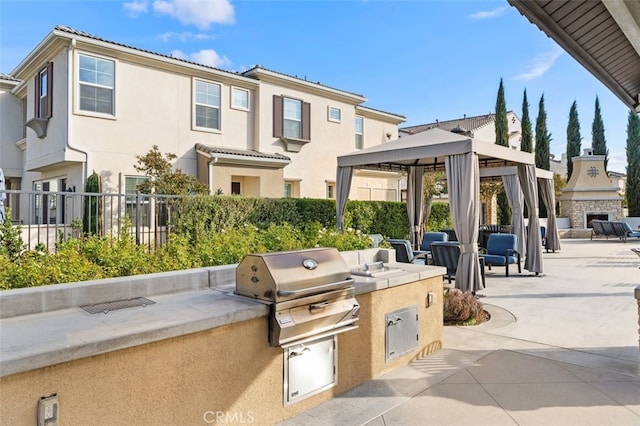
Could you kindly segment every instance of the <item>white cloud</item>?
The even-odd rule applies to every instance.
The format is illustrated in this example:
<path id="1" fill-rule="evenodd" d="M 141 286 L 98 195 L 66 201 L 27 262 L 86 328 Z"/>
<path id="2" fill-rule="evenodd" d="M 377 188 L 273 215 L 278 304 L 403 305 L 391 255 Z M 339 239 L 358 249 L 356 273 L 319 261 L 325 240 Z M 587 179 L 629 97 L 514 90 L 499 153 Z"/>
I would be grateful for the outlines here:
<path id="1" fill-rule="evenodd" d="M 147 13 L 147 0 L 135 0 L 128 3 L 123 3 L 123 7 L 127 15 L 132 17 L 136 17 L 141 14 Z"/>
<path id="2" fill-rule="evenodd" d="M 189 61 L 217 68 L 223 68 L 231 65 L 231 61 L 225 56 L 220 56 L 215 50 L 209 49 L 205 49 L 194 53 L 188 54 L 185 53 L 180 50 L 175 50 L 170 53 L 172 57 Z"/>
<path id="3" fill-rule="evenodd" d="M 517 75 L 513 78 L 514 80 L 527 81 L 540 77 L 546 73 L 551 68 L 558 58 L 562 55 L 563 51 L 559 46 L 556 46 L 548 52 L 539 55 L 528 64 L 528 70 Z"/>
<path id="4" fill-rule="evenodd" d="M 174 32 L 165 32 L 167 33 L 160 34 L 159 38 L 166 42 L 173 38 L 177 39 L 182 42 L 195 41 L 200 41 L 216 39 L 214 35 L 198 33 L 200 34 L 194 34 L 190 32 L 180 32 L 182 33 Z"/>
<path id="5" fill-rule="evenodd" d="M 489 11 L 485 11 L 477 12 L 468 16 L 470 19 L 475 20 L 489 19 L 497 17 L 502 15 L 509 9 L 505 5 L 504 7 L 500 7 Z"/>
<path id="6" fill-rule="evenodd" d="M 234 8 L 228 0 L 156 0 L 153 3 L 154 10 L 158 13 L 168 15 L 177 19 L 184 25 L 194 25 L 198 28 L 202 29 L 206 29 L 213 23 L 220 23 L 222 24 L 235 22 L 235 17 Z"/>

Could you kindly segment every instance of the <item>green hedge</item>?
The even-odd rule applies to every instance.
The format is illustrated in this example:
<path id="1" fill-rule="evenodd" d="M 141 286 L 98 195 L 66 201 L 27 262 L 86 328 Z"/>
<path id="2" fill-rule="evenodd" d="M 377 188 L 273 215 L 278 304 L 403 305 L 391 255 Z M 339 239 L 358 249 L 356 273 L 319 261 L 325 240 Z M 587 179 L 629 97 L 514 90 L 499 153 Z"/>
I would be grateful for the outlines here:
<path id="1" fill-rule="evenodd" d="M 79 238 L 68 238 L 58 243 L 56 253 L 49 253 L 43 248 L 21 253 L 24 246 L 17 231 L 10 224 L 0 227 L 0 289 L 7 289 L 113 277 L 239 263 L 246 254 L 294 250 L 316 247 L 334 247 L 341 251 L 366 249 L 372 245 L 367 234 L 380 234 L 389 238 L 409 238 L 409 232 L 405 204 L 400 202 L 368 201 L 349 201 L 346 207 L 344 232 L 337 232 L 335 225 L 335 202 L 331 200 L 297 199 L 267 199 L 232 196 L 198 196 L 183 199 L 171 217 L 172 230 L 169 242 L 154 252 L 149 252 L 145 246 L 137 245 L 133 237 L 127 234 L 114 237 L 103 237 L 87 234 Z M 438 229 L 451 226 L 448 204 L 433 203 L 428 229 Z"/>

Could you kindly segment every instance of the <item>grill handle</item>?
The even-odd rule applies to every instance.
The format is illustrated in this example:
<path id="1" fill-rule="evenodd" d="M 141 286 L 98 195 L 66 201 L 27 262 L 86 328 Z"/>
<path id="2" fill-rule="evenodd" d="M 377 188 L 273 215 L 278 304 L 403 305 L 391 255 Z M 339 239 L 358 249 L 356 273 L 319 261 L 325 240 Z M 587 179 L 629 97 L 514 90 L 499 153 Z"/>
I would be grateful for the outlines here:
<path id="1" fill-rule="evenodd" d="M 327 301 L 323 301 L 325 302 L 318 303 L 314 303 L 309 306 L 309 311 L 312 313 L 322 310 L 329 306 L 329 302 Z"/>
<path id="2" fill-rule="evenodd" d="M 345 281 L 335 282 L 318 286 L 310 287 L 298 290 L 278 290 L 277 292 L 278 296 L 282 297 L 293 296 L 299 296 L 303 295 L 310 294 L 322 291 L 332 288 L 338 288 L 347 285 L 351 285 L 352 280 L 350 279 Z"/>

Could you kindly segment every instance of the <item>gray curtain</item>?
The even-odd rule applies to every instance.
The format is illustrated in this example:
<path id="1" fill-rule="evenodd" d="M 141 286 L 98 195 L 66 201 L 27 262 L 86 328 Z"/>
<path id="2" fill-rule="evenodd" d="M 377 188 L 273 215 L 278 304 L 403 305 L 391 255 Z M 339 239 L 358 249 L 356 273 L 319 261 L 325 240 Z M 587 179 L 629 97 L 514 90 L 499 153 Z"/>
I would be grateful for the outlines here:
<path id="1" fill-rule="evenodd" d="M 539 179 L 538 181 L 540 185 L 540 195 L 547 209 L 548 214 L 546 230 L 546 249 L 555 251 L 560 249 L 560 240 L 557 227 L 555 208 L 555 195 L 553 179 Z"/>
<path id="2" fill-rule="evenodd" d="M 337 227 L 340 231 L 343 229 L 344 213 L 345 211 L 351 184 L 353 168 L 351 167 L 339 167 L 337 168 L 336 187 L 336 213 Z"/>
<path id="3" fill-rule="evenodd" d="M 524 267 L 528 270 L 537 274 L 543 272 L 540 224 L 538 216 L 538 202 L 537 185 L 535 173 L 535 166 L 528 164 L 519 164 L 517 168 L 525 202 L 528 208 L 528 224 L 527 247 L 527 254 Z"/>
<path id="4" fill-rule="evenodd" d="M 515 175 L 506 175 L 501 177 L 505 188 L 505 192 L 512 212 L 511 224 L 513 228 L 513 232 L 517 237 L 517 249 L 521 256 L 526 256 L 526 240 L 524 218 L 523 213 L 524 199 L 518 177 Z"/>
<path id="5" fill-rule="evenodd" d="M 423 184 L 424 166 L 409 167 L 407 182 L 407 197 L 406 206 L 411 235 L 411 240 L 414 247 L 420 244 L 422 233 L 421 225 L 423 216 L 423 209 L 424 197 Z"/>
<path id="6" fill-rule="evenodd" d="M 5 206 L 6 194 L 5 179 L 2 168 L 0 168 L 0 223 L 3 223 L 6 217 L 5 214 Z"/>
<path id="7" fill-rule="evenodd" d="M 463 291 L 470 291 L 475 292 L 484 288 L 481 278 L 477 242 L 478 238 L 480 213 L 479 180 L 479 168 L 477 155 L 472 152 L 464 154 L 459 154 L 447 156 L 445 162 L 450 206 L 456 234 L 460 244 L 461 252 L 456 273 L 455 283 L 457 288 Z"/>

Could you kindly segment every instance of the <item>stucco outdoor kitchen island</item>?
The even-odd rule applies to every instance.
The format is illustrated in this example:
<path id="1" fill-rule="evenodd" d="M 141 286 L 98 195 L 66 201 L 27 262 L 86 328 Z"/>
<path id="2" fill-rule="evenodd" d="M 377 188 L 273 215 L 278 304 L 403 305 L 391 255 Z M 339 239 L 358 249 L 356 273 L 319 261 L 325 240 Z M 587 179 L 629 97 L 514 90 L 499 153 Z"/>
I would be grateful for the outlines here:
<path id="1" fill-rule="evenodd" d="M 395 258 L 392 249 L 371 249 L 339 253 L 351 269 L 377 261 L 398 269 L 370 277 L 353 275 L 356 299 L 360 307 L 357 328 L 336 335 L 335 356 L 336 382 L 325 389 L 289 405 L 284 402 L 284 369 L 286 348 L 270 346 L 268 339 L 269 305 L 234 294 L 236 265 L 6 291 L 0 294 L 0 418 L 3 424 L 36 425 L 39 407 L 41 415 L 56 416 L 59 424 L 119 425 L 124 424 L 205 424 L 226 421 L 269 425 L 302 412 L 352 388 L 441 348 L 443 335 L 442 297 L 444 268 L 388 262 Z"/>

